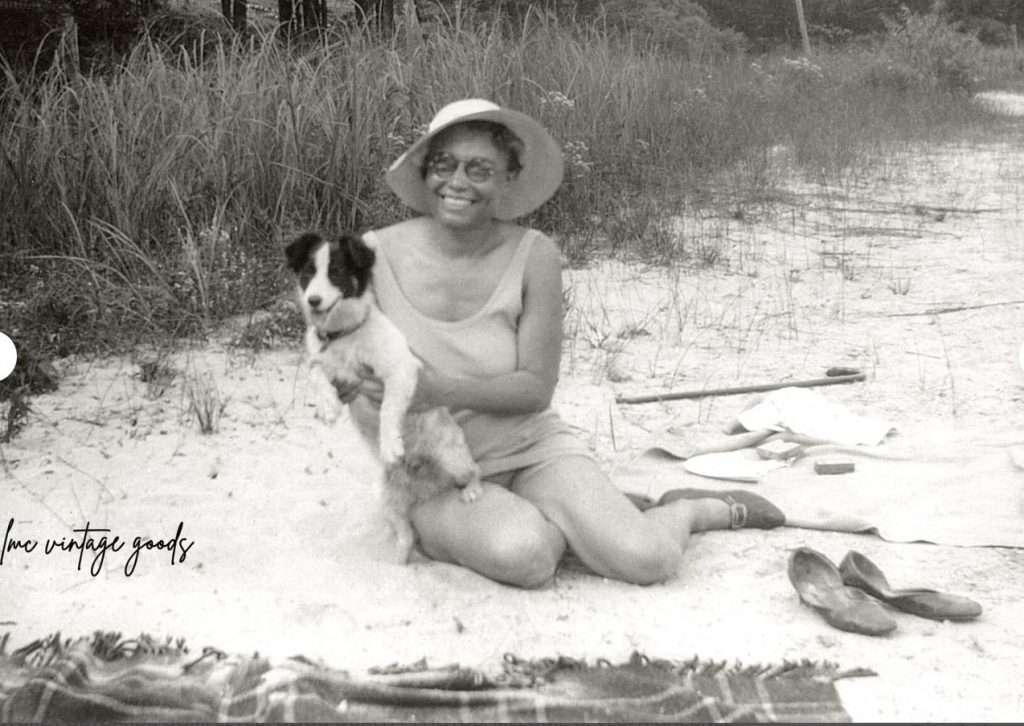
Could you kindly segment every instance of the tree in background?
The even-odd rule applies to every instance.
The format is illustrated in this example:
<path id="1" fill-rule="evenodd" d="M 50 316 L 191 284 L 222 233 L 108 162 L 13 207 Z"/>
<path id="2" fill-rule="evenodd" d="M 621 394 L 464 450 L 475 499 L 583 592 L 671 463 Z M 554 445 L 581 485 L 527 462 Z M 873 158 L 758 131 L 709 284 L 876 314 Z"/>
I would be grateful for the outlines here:
<path id="1" fill-rule="evenodd" d="M 694 0 L 435 0 L 424 4 L 424 14 L 430 14 L 430 5 L 451 17 L 470 11 L 509 19 L 518 23 L 531 13 L 545 13 L 554 15 L 564 21 L 603 21 L 608 28 L 655 44 L 663 48 L 697 59 L 713 55 L 733 54 L 744 48 L 744 39 L 735 31 L 714 25 L 705 10 Z"/>
<path id="2" fill-rule="evenodd" d="M 1013 41 L 1013 26 L 1019 29 L 1024 29 L 1024 0 L 942 0 L 939 4 L 943 16 L 962 30 L 975 33 L 982 42 L 993 44 L 1009 43 Z"/>
<path id="3" fill-rule="evenodd" d="M 734 31 L 717 28 L 712 24 L 707 12 L 693 0 L 605 0 L 602 9 L 608 22 L 621 30 L 644 37 L 660 46 L 683 54 L 695 59 L 734 53 L 743 47 L 742 39 Z"/>
<path id="4" fill-rule="evenodd" d="M 326 0 L 278 0 L 278 20 L 283 29 L 287 32 L 302 30 L 310 30 L 324 27 L 326 23 Z"/>
<path id="5" fill-rule="evenodd" d="M 114 40 L 125 34 L 132 36 L 155 11 L 166 3 L 161 0 L 68 0 L 79 29 L 80 37 L 84 39 Z"/>
<path id="6" fill-rule="evenodd" d="M 369 27 L 384 33 L 389 33 L 394 29 L 395 21 L 395 0 L 355 0 L 357 17 Z"/>
<path id="7" fill-rule="evenodd" d="M 436 0 L 434 4 L 450 12 L 456 9 L 490 12 L 518 19 L 531 12 L 551 12 L 564 19 L 604 18 L 613 27 L 649 38 L 660 45 L 691 54 L 723 43 L 727 36 L 715 34 L 725 30 L 742 34 L 754 49 L 763 51 L 780 44 L 796 45 L 801 39 L 795 0 Z M 809 33 L 816 38 L 831 41 L 887 31 L 888 24 L 899 19 L 906 11 L 919 16 L 934 11 L 962 30 L 974 32 L 984 42 L 1007 42 L 1011 24 L 1024 30 L 1024 0 L 802 0 Z"/>
<path id="8" fill-rule="evenodd" d="M 744 34 L 760 51 L 781 43 L 796 44 L 800 39 L 797 17 L 793 0 L 693 0 L 706 11 L 711 21 L 717 26 L 730 28 Z M 904 7 L 914 13 L 925 13 L 932 9 L 935 0 L 804 0 L 804 9 L 809 29 L 814 36 L 829 38 L 838 35 L 858 35 L 884 31 L 886 20 L 898 17 Z"/>
<path id="9" fill-rule="evenodd" d="M 222 13 L 231 26 L 237 30 L 242 30 L 246 27 L 247 19 L 247 0 L 221 0 Z"/>

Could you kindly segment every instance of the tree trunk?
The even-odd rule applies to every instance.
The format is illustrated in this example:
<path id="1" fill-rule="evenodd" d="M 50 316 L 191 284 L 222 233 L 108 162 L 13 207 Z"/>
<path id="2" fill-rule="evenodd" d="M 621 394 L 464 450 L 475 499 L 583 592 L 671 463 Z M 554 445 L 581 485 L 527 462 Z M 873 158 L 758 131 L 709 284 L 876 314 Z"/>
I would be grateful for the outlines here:
<path id="1" fill-rule="evenodd" d="M 65 55 L 65 63 L 77 74 L 80 70 L 80 63 L 78 37 L 78 28 L 73 13 L 67 8 L 63 15 L 62 21 L 63 29 L 62 48 Z"/>
<path id="2" fill-rule="evenodd" d="M 422 32 L 419 23 L 415 0 L 403 0 L 403 14 L 402 23 L 404 30 L 405 39 L 407 51 L 411 52 L 421 44 L 422 40 Z"/>
<path id="3" fill-rule="evenodd" d="M 800 31 L 804 56 L 809 58 L 811 55 L 811 49 L 808 32 L 805 19 L 803 5 L 803 0 L 795 0 L 797 17 Z"/>
<path id="4" fill-rule="evenodd" d="M 279 24 L 288 32 L 299 30 L 319 29 L 326 25 L 326 0 L 278 0 L 278 16 Z"/>
<path id="5" fill-rule="evenodd" d="M 303 28 L 308 29 L 321 28 L 326 25 L 326 0 L 302 0 L 302 22 Z"/>
<path id="6" fill-rule="evenodd" d="M 355 0 L 355 4 L 361 19 L 367 26 L 379 32 L 387 34 L 393 32 L 395 25 L 395 9 L 394 0 Z"/>
<path id="7" fill-rule="evenodd" d="M 225 18 L 234 29 L 239 31 L 244 30 L 247 24 L 247 0 L 221 0 L 222 13 Z"/>

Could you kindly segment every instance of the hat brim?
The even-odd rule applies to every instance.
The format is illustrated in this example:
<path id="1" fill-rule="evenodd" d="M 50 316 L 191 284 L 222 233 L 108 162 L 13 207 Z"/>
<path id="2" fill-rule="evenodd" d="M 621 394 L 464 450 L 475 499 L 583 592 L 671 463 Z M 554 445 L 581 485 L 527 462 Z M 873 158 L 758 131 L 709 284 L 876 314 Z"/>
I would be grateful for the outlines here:
<path id="1" fill-rule="evenodd" d="M 389 186 L 404 203 L 417 212 L 428 214 L 431 209 L 429 194 L 421 172 L 430 141 L 444 130 L 458 124 L 475 120 L 492 121 L 504 125 L 521 139 L 525 148 L 521 159 L 522 167 L 508 188 L 494 200 L 494 217 L 504 221 L 513 220 L 535 210 L 553 196 L 563 180 L 564 164 L 561 148 L 551 135 L 538 123 L 525 114 L 510 109 L 497 108 L 463 115 L 431 130 L 417 141 L 391 165 L 384 178 Z"/>

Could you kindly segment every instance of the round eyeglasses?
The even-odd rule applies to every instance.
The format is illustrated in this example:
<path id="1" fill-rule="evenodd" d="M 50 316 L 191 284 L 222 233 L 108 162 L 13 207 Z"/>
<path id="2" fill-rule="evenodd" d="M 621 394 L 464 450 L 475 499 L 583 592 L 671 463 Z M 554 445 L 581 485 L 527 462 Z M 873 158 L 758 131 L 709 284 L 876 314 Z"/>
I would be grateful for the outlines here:
<path id="1" fill-rule="evenodd" d="M 425 165 L 426 171 L 443 180 L 450 179 L 462 164 L 466 178 L 475 183 L 484 183 L 490 180 L 497 171 L 496 165 L 488 159 L 476 157 L 462 161 L 449 152 L 438 152 L 427 158 Z"/>

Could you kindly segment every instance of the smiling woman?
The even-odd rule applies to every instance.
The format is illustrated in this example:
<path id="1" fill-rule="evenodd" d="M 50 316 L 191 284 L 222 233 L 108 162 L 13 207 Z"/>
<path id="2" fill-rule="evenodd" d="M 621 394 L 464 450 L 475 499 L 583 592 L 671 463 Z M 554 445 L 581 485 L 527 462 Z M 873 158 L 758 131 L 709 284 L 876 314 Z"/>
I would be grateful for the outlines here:
<path id="1" fill-rule="evenodd" d="M 513 155 L 503 152 L 494 140 L 495 135 L 474 125 L 459 125 L 445 130 L 435 138 L 423 167 L 428 208 L 439 219 L 443 217 L 453 226 L 472 226 L 480 222 L 489 222 L 494 216 L 494 206 L 509 189 L 517 176 L 512 166 L 518 161 Z"/>
<path id="2" fill-rule="evenodd" d="M 441 109 L 429 124 L 427 133 L 398 158 L 387 173 L 387 182 L 403 202 L 415 211 L 429 213 L 426 190 L 423 183 L 427 169 L 426 162 L 431 154 L 439 149 L 447 130 L 453 128 L 477 132 L 486 137 L 497 153 L 505 159 L 507 171 L 512 174 L 514 191 L 497 202 L 494 212 L 496 220 L 513 220 L 538 208 L 552 196 L 561 184 L 563 173 L 561 148 L 551 135 L 531 118 L 514 110 L 501 108 L 485 99 L 467 99 L 449 104 Z"/>
<path id="3" fill-rule="evenodd" d="M 462 565 L 493 579 L 522 587 L 536 587 L 549 582 L 568 547 L 592 570 L 603 576 L 646 584 L 673 577 L 691 532 L 745 526 L 769 528 L 782 524 L 781 512 L 755 494 L 740 500 L 682 492 L 642 512 L 613 485 L 590 452 L 551 406 L 561 360 L 563 303 L 560 252 L 549 237 L 511 221 L 538 208 L 554 194 L 563 179 L 562 153 L 557 143 L 534 119 L 484 100 L 472 99 L 449 104 L 438 112 L 425 135 L 394 163 L 385 178 L 399 197 L 420 216 L 364 236 L 378 251 L 373 283 L 381 309 L 405 335 L 413 352 L 423 361 L 413 407 L 449 406 L 482 473 L 481 497 L 469 504 L 449 490 L 417 505 L 410 515 L 423 552 L 434 559 Z M 372 378 L 359 384 L 350 409 L 361 430 L 375 430 L 382 396 L 380 382 Z"/>

